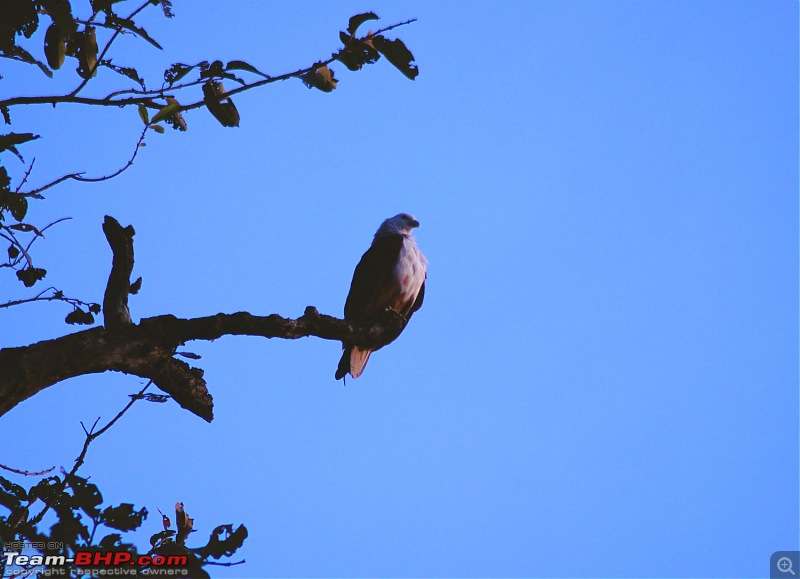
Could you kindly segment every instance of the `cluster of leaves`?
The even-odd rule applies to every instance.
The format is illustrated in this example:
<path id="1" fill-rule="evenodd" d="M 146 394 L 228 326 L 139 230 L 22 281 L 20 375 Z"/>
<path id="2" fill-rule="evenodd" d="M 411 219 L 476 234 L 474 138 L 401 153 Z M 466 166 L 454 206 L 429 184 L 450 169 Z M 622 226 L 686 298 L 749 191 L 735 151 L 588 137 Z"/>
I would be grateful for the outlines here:
<path id="1" fill-rule="evenodd" d="M 98 66 L 106 66 L 112 69 L 121 68 L 111 65 L 110 61 L 97 61 L 98 49 L 95 27 L 99 26 L 120 32 L 124 31 L 137 35 L 157 47 L 162 47 L 130 18 L 119 17 L 114 11 L 114 6 L 121 0 L 91 0 L 92 17 L 82 22 L 73 16 L 70 0 L 4 0 L 0 6 L 0 56 L 35 65 L 51 78 L 54 70 L 61 69 L 67 56 L 74 58 L 78 61 L 77 73 L 85 80 L 95 75 Z M 51 23 L 45 34 L 44 49 L 47 65 L 38 59 L 30 52 L 17 44 L 17 35 L 30 39 L 37 30 L 43 13 L 50 17 Z M 160 5 L 167 17 L 172 17 L 171 0 L 150 0 L 151 4 Z M 132 79 L 137 80 L 122 70 L 116 70 Z M 104 18 L 103 22 L 97 20 L 101 14 Z"/>
<path id="2" fill-rule="evenodd" d="M 176 503 L 175 530 L 168 517 L 162 515 L 162 530 L 150 536 L 150 549 L 140 551 L 133 543 L 123 541 L 123 534 L 140 529 L 149 514 L 145 507 L 138 509 L 127 503 L 102 508 L 103 498 L 97 486 L 86 479 L 73 474 L 43 478 L 28 490 L 0 476 L 0 506 L 8 513 L 0 517 L 0 542 L 5 545 L 5 551 L 20 551 L 9 547 L 17 543 L 35 546 L 35 551 L 43 557 L 62 556 L 66 559 L 74 558 L 76 551 L 95 552 L 127 552 L 136 564 L 129 567 L 141 573 L 148 573 L 149 565 L 138 565 L 140 555 L 172 557 L 185 557 L 186 566 L 171 568 L 185 570 L 192 578 L 206 578 L 210 576 L 204 567 L 235 554 L 248 535 L 245 526 L 220 525 L 213 529 L 206 544 L 198 547 L 186 547 L 186 539 L 194 532 L 193 521 L 186 513 L 182 503 Z M 67 577 L 86 577 L 95 575 L 78 574 L 79 569 L 71 564 L 60 569 L 48 568 L 50 575 L 60 572 Z M 42 515 L 49 510 L 54 521 L 48 531 L 40 530 Z M 21 569 L 7 569 L 3 559 L 0 563 L 0 576 L 10 572 L 19 573 Z M 41 509 L 37 515 L 31 517 L 31 511 Z M 28 549 L 25 554 L 33 556 Z"/>

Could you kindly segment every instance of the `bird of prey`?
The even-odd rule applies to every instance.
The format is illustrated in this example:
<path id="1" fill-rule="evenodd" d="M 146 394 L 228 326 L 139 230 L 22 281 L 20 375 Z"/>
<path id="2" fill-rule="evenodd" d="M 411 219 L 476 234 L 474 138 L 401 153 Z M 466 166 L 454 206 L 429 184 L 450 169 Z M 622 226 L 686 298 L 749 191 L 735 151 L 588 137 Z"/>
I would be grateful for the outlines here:
<path id="1" fill-rule="evenodd" d="M 355 270 L 344 309 L 344 319 L 355 321 L 368 321 L 375 318 L 388 309 L 392 309 L 405 317 L 407 321 L 421 306 L 424 298 L 427 260 L 418 248 L 412 235 L 412 229 L 419 227 L 419 223 L 412 215 L 401 213 L 384 221 L 375 234 L 371 246 L 363 255 Z M 335 374 L 337 380 L 348 374 L 357 379 L 362 373 L 373 350 L 344 343 L 344 351 Z"/>

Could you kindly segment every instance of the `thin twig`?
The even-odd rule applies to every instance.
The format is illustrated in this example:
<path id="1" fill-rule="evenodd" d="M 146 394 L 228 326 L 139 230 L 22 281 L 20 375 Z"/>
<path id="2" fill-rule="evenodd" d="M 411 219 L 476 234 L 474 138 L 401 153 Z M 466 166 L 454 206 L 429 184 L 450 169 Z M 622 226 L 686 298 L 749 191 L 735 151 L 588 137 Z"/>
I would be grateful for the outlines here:
<path id="1" fill-rule="evenodd" d="M 7 233 L 0 232 L 0 236 L 11 242 L 19 248 L 28 263 L 29 267 L 34 268 L 33 263 L 31 258 L 26 249 L 16 238 L 12 232 L 8 227 L 0 227 L 3 230 Z"/>
<path id="2" fill-rule="evenodd" d="M 22 188 L 29 177 L 32 171 L 35 162 L 35 158 L 33 158 L 30 164 L 21 181 L 15 191 L 15 193 L 19 193 Z"/>
<path id="3" fill-rule="evenodd" d="M 147 133 L 149 127 L 145 127 L 136 143 L 134 150 L 130 158 L 125 165 L 113 173 L 100 177 L 93 178 L 87 177 L 82 177 L 83 173 L 74 173 L 63 176 L 41 187 L 22 194 L 27 197 L 36 197 L 42 192 L 65 181 L 70 179 L 82 182 L 102 182 L 114 178 L 132 166 L 136 158 Z"/>
<path id="4" fill-rule="evenodd" d="M 65 103 L 121 107 L 142 104 L 149 108 L 158 109 L 163 108 L 152 102 L 152 96 L 141 96 L 122 99 L 102 98 L 87 98 L 69 94 L 67 95 L 60 95 L 29 97 L 15 97 L 0 101 L 0 107 L 35 104 L 54 104 Z M 226 96 L 230 96 L 271 83 L 299 77 L 311 71 L 335 61 L 343 49 L 340 49 L 329 58 L 305 68 L 245 85 L 228 92 Z M 370 34 L 367 38 L 416 22 L 417 19 L 413 18 L 403 22 L 397 23 L 378 30 Z M 190 110 L 204 106 L 205 101 L 201 100 L 186 106 L 182 106 L 180 110 Z M 161 96 L 168 91 L 175 90 L 175 87 L 169 87 L 162 92 L 130 93 L 131 94 L 139 94 Z M 66 175 L 62 180 L 71 177 Z"/>
<path id="5" fill-rule="evenodd" d="M 25 476 L 41 476 L 47 474 L 51 472 L 55 469 L 55 466 L 45 470 L 36 472 L 20 470 L 10 467 L 0 463 L 0 468 L 13 473 Z"/>
<path id="6" fill-rule="evenodd" d="M 44 509 L 29 522 L 33 525 L 38 524 L 64 490 L 69 481 L 83 464 L 90 444 L 114 425 L 133 405 L 138 400 L 142 398 L 145 392 L 153 382 L 151 378 L 140 391 L 137 395 L 131 397 L 131 399 L 120 412 L 103 427 L 99 431 L 94 431 L 99 418 L 95 421 L 91 429 L 87 430 L 81 421 L 81 425 L 86 435 L 83 447 L 71 471 L 63 479 L 59 485 L 59 487 L 52 495 L 52 499 L 45 503 Z"/>
<path id="7" fill-rule="evenodd" d="M 245 558 L 240 561 L 232 562 L 226 562 L 224 563 L 220 562 L 216 562 L 205 560 L 204 563 L 206 565 L 211 565 L 225 567 L 230 567 L 246 563 Z"/>
<path id="8" fill-rule="evenodd" d="M 70 217 L 62 217 L 52 222 L 43 228 L 38 231 L 39 234 L 34 236 L 32 240 L 28 244 L 25 249 L 29 251 L 33 243 L 39 238 L 44 238 L 44 232 L 51 227 L 61 222 L 73 219 Z"/>

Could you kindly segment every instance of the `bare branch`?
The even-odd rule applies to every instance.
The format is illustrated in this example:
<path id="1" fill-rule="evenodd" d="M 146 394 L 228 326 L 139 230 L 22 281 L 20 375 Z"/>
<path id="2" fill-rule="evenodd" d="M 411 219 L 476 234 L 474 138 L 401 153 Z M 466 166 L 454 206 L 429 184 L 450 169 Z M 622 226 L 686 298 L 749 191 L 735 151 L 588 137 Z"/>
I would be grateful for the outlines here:
<path id="1" fill-rule="evenodd" d="M 100 182 L 112 179 L 125 171 L 133 165 L 144 140 L 149 127 L 145 127 L 136 143 L 133 153 L 124 166 L 112 173 L 101 177 L 82 177 L 83 173 L 74 173 L 63 176 L 43 186 L 28 192 L 21 194 L 27 197 L 41 198 L 42 192 L 70 179 L 82 182 Z"/>
<path id="2" fill-rule="evenodd" d="M 98 431 L 94 430 L 100 418 L 96 419 L 92 426 L 88 431 L 81 422 L 86 437 L 81 451 L 71 471 L 65 475 L 63 479 L 58 486 L 56 492 L 52 493 L 52 499 L 46 502 L 43 510 L 29 521 L 32 525 L 38 524 L 60 496 L 66 487 L 70 478 L 74 476 L 79 468 L 83 465 L 90 444 L 114 425 L 132 406 L 137 400 L 141 399 L 144 393 L 152 383 L 151 379 L 126 405 L 117 415 Z"/>
<path id="3" fill-rule="evenodd" d="M 28 303 L 52 301 L 59 301 L 67 303 L 76 308 L 82 306 L 88 308 L 96 304 L 88 302 L 75 298 L 71 298 L 64 295 L 61 291 L 56 288 L 51 286 L 33 297 L 24 299 L 14 300 L 0 304 L 0 308 L 7 308 Z M 43 295 L 50 291 L 54 292 L 50 296 Z"/>
<path id="4" fill-rule="evenodd" d="M 25 476 L 42 476 L 51 472 L 55 469 L 55 466 L 45 470 L 35 472 L 31 471 L 19 470 L 5 465 L 0 463 L 0 468 L 13 473 Z"/>
<path id="5" fill-rule="evenodd" d="M 128 298 L 130 287 L 130 277 L 134 263 L 133 238 L 135 231 L 132 226 L 123 228 L 117 220 L 110 216 L 106 216 L 102 227 L 113 254 L 112 266 L 105 293 L 103 303 L 104 324 L 107 329 L 117 329 L 132 324 L 128 305 Z"/>

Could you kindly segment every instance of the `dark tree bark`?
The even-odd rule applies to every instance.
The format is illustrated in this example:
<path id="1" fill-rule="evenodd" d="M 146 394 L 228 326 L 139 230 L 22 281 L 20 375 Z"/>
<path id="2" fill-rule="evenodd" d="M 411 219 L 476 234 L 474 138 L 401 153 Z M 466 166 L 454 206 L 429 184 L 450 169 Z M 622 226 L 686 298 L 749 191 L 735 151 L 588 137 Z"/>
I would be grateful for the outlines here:
<path id="1" fill-rule="evenodd" d="M 111 272 L 103 303 L 105 326 L 93 328 L 27 346 L 0 350 L 0 416 L 42 390 L 67 379 L 87 374 L 115 371 L 136 375 L 150 380 L 187 410 L 210 422 L 213 418 L 213 401 L 203 377 L 203 371 L 175 357 L 178 346 L 192 340 L 214 340 L 226 335 L 245 335 L 289 339 L 312 336 L 376 348 L 390 344 L 405 327 L 406 319 L 394 312 L 387 312 L 381 319 L 366 323 L 354 323 L 322 314 L 310 305 L 299 319 L 289 319 L 276 315 L 256 316 L 243 312 L 187 319 L 166 315 L 143 319 L 139 324 L 132 324 L 127 304 L 133 260 L 133 227 L 122 227 L 114 218 L 106 217 L 104 231 L 114 254 Z"/>

